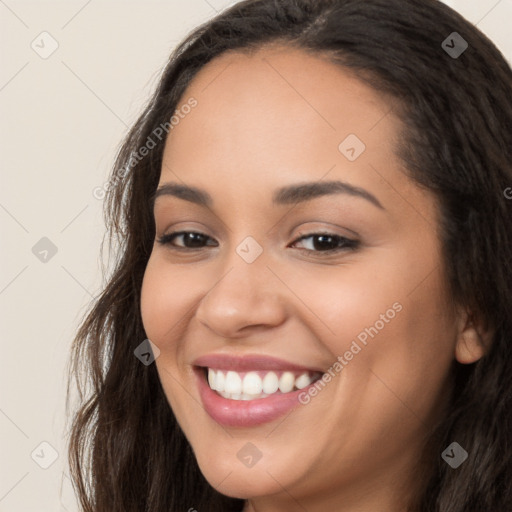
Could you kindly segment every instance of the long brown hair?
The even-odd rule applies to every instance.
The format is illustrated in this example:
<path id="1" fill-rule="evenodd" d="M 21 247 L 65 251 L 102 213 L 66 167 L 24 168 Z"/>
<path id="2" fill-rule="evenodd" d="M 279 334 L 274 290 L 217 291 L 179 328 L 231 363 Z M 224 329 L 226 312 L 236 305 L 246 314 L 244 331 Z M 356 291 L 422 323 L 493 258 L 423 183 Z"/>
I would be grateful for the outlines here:
<path id="1" fill-rule="evenodd" d="M 441 219 L 439 229 L 453 300 L 480 313 L 494 331 L 492 347 L 482 359 L 471 365 L 453 364 L 454 387 L 448 413 L 431 437 L 435 461 L 416 506 L 420 512 L 455 512 L 512 511 L 512 201 L 505 196 L 512 185 L 512 73 L 509 65 L 489 39 L 454 11 L 436 0 L 245 0 L 197 28 L 173 52 L 152 98 L 127 136 L 117 156 L 104 204 L 109 250 L 116 257 L 101 294 L 84 317 L 74 341 L 68 390 L 77 382 L 81 402 L 72 419 L 69 447 L 71 474 L 82 509 L 87 512 L 164 512 L 190 510 L 241 511 L 244 502 L 220 495 L 207 482 L 199 470 L 192 451 L 167 402 L 154 364 L 145 366 L 134 355 L 134 349 L 146 338 L 140 314 L 141 283 L 154 241 L 155 229 L 150 201 L 159 181 L 165 136 L 142 159 L 138 152 L 157 128 L 170 119 L 194 76 L 209 61 L 229 50 L 249 52 L 276 41 L 329 59 L 353 72 L 372 87 L 399 100 L 403 132 L 395 150 L 415 182 L 434 192 L 439 200 Z M 441 459 L 441 451 L 455 440 L 470 454 L 468 460 L 455 471 Z M 442 42 L 455 31 L 467 42 L 468 48 L 459 56 L 450 55 Z"/>

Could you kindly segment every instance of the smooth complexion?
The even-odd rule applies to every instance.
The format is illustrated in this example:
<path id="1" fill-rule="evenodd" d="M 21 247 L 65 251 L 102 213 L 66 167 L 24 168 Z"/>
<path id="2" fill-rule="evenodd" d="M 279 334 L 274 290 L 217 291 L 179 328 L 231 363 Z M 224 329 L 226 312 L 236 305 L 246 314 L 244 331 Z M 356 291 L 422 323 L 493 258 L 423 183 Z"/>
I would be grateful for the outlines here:
<path id="1" fill-rule="evenodd" d="M 167 139 L 159 187 L 171 182 L 197 187 L 212 196 L 208 207 L 164 192 L 155 200 L 156 239 L 143 282 L 141 310 L 146 334 L 162 351 L 156 362 L 163 389 L 209 483 L 226 495 L 248 499 L 246 510 L 262 512 L 308 510 L 404 512 L 409 495 L 422 484 L 413 476 L 425 435 L 443 409 L 451 363 L 455 358 L 464 363 L 474 362 L 484 354 L 476 327 L 470 320 L 470 313 L 455 306 L 448 293 L 438 234 L 438 206 L 434 197 L 407 178 L 393 148 L 402 127 L 392 110 L 393 103 L 329 61 L 287 47 L 271 47 L 249 55 L 226 53 L 202 69 L 182 98 L 196 97 L 198 106 L 175 127 Z M 204 409 L 193 363 L 197 358 L 213 354 L 272 356 L 296 365 L 328 370 L 364 328 L 371 326 L 397 301 L 403 308 L 314 399 L 267 423 L 242 427 L 219 425 Z M 272 204 L 277 189 L 307 182 L 325 183 L 336 179 L 370 193 L 381 205 L 358 195 L 340 193 L 324 195 L 296 204 Z M 352 163 L 337 148 L 349 134 L 356 134 L 367 147 Z M 249 236 L 264 249 L 254 262 L 248 264 L 235 250 Z M 324 232 L 359 242 L 326 256 L 324 247 L 336 247 L 336 238 L 319 243 L 318 237 L 299 238 Z M 250 469 L 236 455 L 250 441 L 263 457 Z M 191 244 L 181 235 L 164 245 L 157 239 L 179 230 L 205 234 Z"/>

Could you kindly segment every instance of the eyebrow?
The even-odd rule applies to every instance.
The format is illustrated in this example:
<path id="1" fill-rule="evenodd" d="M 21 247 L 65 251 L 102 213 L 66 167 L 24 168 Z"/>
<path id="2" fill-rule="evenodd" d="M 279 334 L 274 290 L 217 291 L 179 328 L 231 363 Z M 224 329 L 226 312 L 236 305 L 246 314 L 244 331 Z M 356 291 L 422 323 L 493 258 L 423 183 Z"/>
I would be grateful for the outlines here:
<path id="1" fill-rule="evenodd" d="M 308 201 L 318 197 L 336 194 L 343 194 L 363 198 L 380 209 L 385 210 L 381 203 L 373 194 L 362 188 L 354 186 L 342 181 L 329 181 L 325 182 L 311 182 L 301 183 L 280 188 L 275 191 L 272 198 L 273 205 L 285 205 Z M 172 196 L 206 207 L 212 207 L 213 200 L 210 194 L 203 190 L 193 186 L 185 185 L 172 182 L 168 182 L 160 186 L 153 195 L 150 201 L 153 207 L 157 198 L 163 196 Z"/>

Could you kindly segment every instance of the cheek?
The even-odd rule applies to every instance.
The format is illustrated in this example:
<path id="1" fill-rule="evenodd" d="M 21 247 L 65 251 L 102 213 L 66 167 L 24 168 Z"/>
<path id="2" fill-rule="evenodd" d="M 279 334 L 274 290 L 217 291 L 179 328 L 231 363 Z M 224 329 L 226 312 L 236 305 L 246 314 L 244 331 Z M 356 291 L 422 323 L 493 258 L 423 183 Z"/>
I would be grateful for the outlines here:
<path id="1" fill-rule="evenodd" d="M 428 417 L 440 402 L 453 359 L 456 336 L 456 326 L 451 302 L 446 293 L 446 284 L 439 262 L 436 246 L 434 242 L 429 246 L 403 247 L 401 251 L 376 249 L 368 260 L 355 262 L 345 267 L 328 267 L 309 276 L 295 277 L 292 287 L 300 297 L 304 297 L 309 310 L 314 313 L 310 325 L 331 354 L 333 365 L 341 356 L 343 369 L 338 365 L 334 372 L 344 374 L 339 399 L 344 405 L 349 396 L 359 396 L 369 416 L 388 415 L 385 410 L 409 414 L 401 401 L 412 405 L 420 416 Z"/>
<path id="2" fill-rule="evenodd" d="M 447 381 L 454 355 L 454 346 L 456 338 L 456 327 L 449 301 L 445 293 L 445 281 L 438 266 L 428 273 L 404 262 L 400 273 L 384 275 L 373 294 L 369 293 L 366 302 L 358 302 L 364 312 L 363 324 L 352 326 L 352 339 L 362 348 L 349 364 L 347 375 L 350 389 L 355 393 L 366 387 L 364 410 L 368 417 L 381 418 L 382 424 L 391 423 L 401 426 L 405 436 L 427 424 L 436 417 L 447 395 Z M 358 315 L 353 306 L 349 310 Z"/>
<path id="3" fill-rule="evenodd" d="M 195 287 L 191 285 L 191 276 L 189 272 L 186 276 L 175 267 L 173 268 L 158 255 L 152 255 L 147 265 L 143 280 L 141 295 L 141 314 L 146 335 L 160 350 L 160 354 L 155 362 L 161 383 L 168 400 L 169 404 L 185 430 L 189 432 L 190 426 L 186 418 L 195 418 L 201 412 L 197 407 L 197 402 L 190 400 L 188 393 L 182 394 L 182 381 L 190 376 L 182 373 L 186 365 L 182 364 L 183 352 L 182 342 L 189 317 L 194 311 L 195 296 L 192 295 Z"/>
<path id="4" fill-rule="evenodd" d="M 192 308 L 193 302 L 191 280 L 190 274 L 185 275 L 174 269 L 170 271 L 169 265 L 164 262 L 157 256 L 152 256 L 148 262 L 143 280 L 141 294 L 141 314 L 146 334 L 160 349 L 164 356 L 174 344 L 174 340 L 180 339 L 180 333 L 184 326 L 187 314 Z"/>

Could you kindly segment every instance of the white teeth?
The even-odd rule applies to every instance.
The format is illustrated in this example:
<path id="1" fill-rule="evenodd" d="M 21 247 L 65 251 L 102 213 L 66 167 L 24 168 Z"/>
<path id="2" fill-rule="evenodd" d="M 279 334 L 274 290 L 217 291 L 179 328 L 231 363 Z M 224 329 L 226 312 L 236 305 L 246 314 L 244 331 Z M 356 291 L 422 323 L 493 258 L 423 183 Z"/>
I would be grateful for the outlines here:
<path id="1" fill-rule="evenodd" d="M 250 372 L 245 375 L 243 382 L 243 393 L 251 395 L 259 395 L 262 391 L 263 385 L 262 380 L 258 374 L 254 372 Z"/>
<path id="2" fill-rule="evenodd" d="M 241 394 L 242 390 L 242 382 L 239 374 L 233 371 L 228 371 L 226 375 L 224 386 L 224 390 L 225 392 L 237 395 Z"/>
<path id="3" fill-rule="evenodd" d="M 262 389 L 264 393 L 269 394 L 275 393 L 278 389 L 279 385 L 279 380 L 275 372 L 268 372 L 263 379 L 262 385 Z"/>
<path id="4" fill-rule="evenodd" d="M 312 381 L 308 373 L 304 373 L 298 377 L 295 381 L 295 385 L 298 389 L 302 389 L 310 385 Z"/>
<path id="5" fill-rule="evenodd" d="M 208 382 L 212 390 L 216 390 L 216 372 L 213 370 L 209 368 L 208 371 Z"/>
<path id="6" fill-rule="evenodd" d="M 224 391 L 225 387 L 225 377 L 223 372 L 217 370 L 216 374 L 215 383 L 216 387 L 211 389 L 213 389 L 219 391 Z"/>
<path id="7" fill-rule="evenodd" d="M 295 381 L 295 376 L 290 372 L 284 372 L 279 380 L 279 390 L 283 393 L 287 393 L 291 391 L 293 389 Z"/>
<path id="8" fill-rule="evenodd" d="M 207 380 L 211 389 L 218 392 L 224 398 L 236 400 L 251 400 L 263 398 L 278 392 L 283 393 L 288 393 L 296 389 L 302 389 L 308 386 L 314 381 L 316 377 L 320 377 L 321 373 L 304 372 L 298 375 L 290 371 L 283 372 L 279 378 L 278 372 L 271 371 L 266 372 L 262 378 L 263 372 L 252 371 L 247 373 L 240 373 L 233 371 L 227 371 L 216 370 L 209 368 Z"/>

